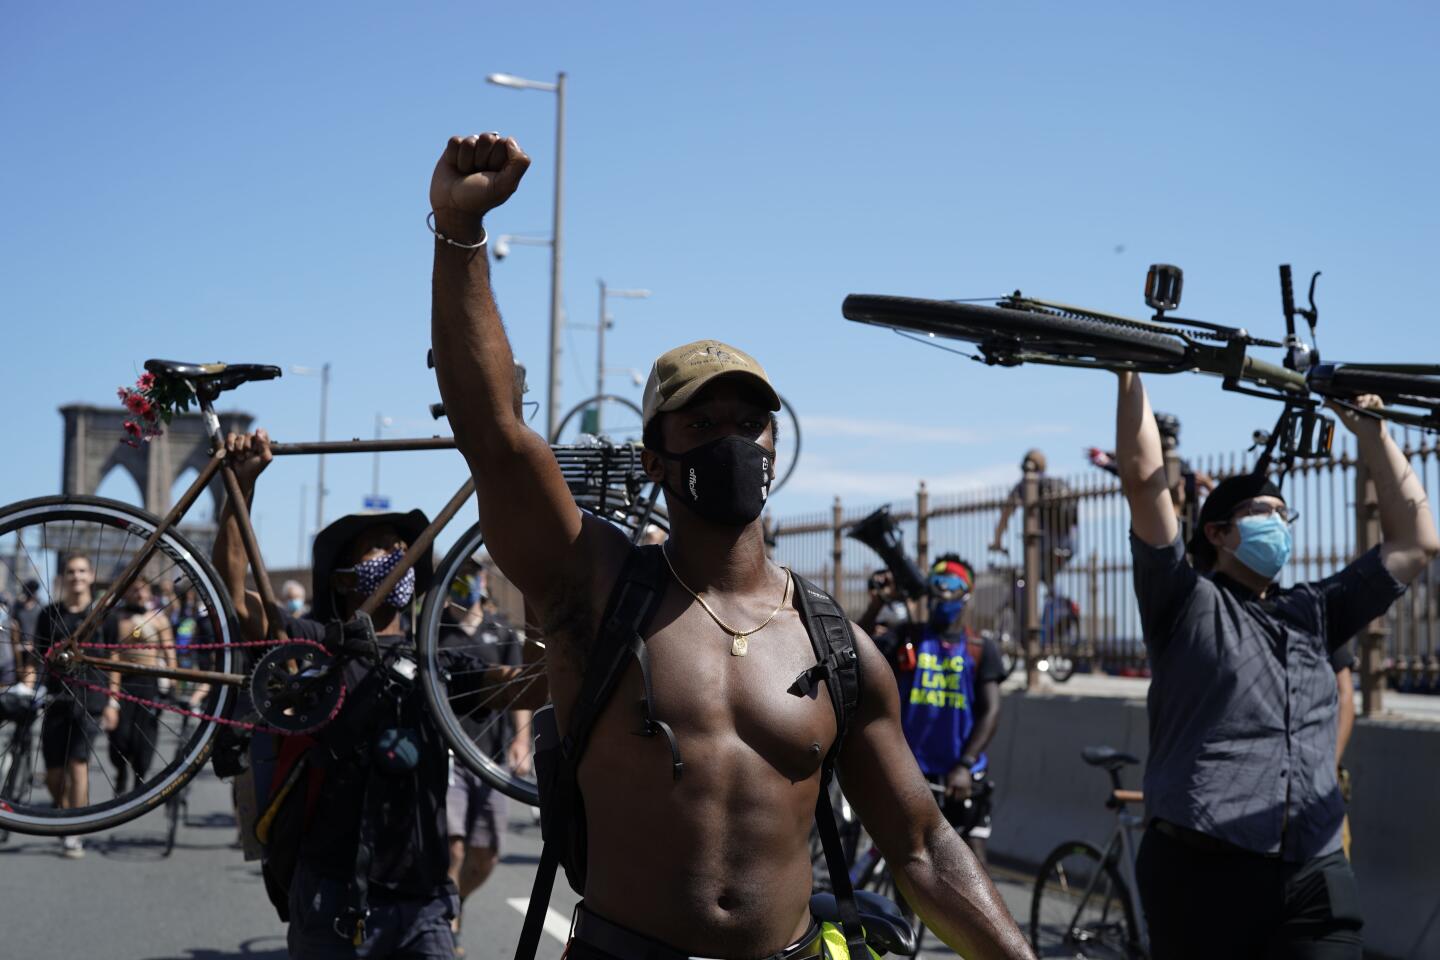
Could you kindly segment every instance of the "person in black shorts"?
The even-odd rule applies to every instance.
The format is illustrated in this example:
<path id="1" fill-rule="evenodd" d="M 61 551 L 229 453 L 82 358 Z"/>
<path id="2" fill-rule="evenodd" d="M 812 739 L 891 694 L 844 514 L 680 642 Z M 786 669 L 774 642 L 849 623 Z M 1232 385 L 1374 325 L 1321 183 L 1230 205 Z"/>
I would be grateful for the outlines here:
<path id="1" fill-rule="evenodd" d="M 46 768 L 46 785 L 57 807 L 70 808 L 89 804 L 89 767 L 93 741 L 101 729 L 113 730 L 119 721 L 119 701 L 106 692 L 118 683 L 118 677 L 88 666 L 64 675 L 45 670 L 46 657 L 52 645 L 71 636 L 81 626 L 93 603 L 94 570 L 88 558 L 75 554 L 61 560 L 61 599 L 42 608 L 36 621 L 34 655 L 50 698 L 44 710 L 41 725 L 42 752 Z M 72 859 L 84 856 L 80 837 L 61 837 L 63 855 Z M 114 642 L 113 625 L 107 623 L 102 630 L 103 642 Z"/>
<path id="2" fill-rule="evenodd" d="M 170 689 L 171 681 L 134 673 L 122 673 L 120 707 L 117 725 L 110 733 L 109 756 L 115 768 L 115 792 L 122 793 L 128 789 L 132 772 L 138 786 L 148 774 L 155 757 L 160 725 L 159 708 L 152 706 Z M 121 605 L 111 616 L 107 629 L 116 639 L 117 648 L 111 651 L 113 659 L 141 666 L 171 668 L 178 666 L 172 628 L 163 608 L 155 609 L 151 584 L 138 578 L 127 590 Z"/>

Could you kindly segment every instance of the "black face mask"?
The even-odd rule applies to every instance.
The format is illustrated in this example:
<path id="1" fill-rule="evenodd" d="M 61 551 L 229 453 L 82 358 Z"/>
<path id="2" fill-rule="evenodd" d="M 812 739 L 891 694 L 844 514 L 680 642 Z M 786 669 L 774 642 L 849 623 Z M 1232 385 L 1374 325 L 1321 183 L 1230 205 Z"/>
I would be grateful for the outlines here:
<path id="1" fill-rule="evenodd" d="M 679 455 L 660 452 L 661 457 L 679 462 L 681 469 L 680 488 L 676 489 L 667 480 L 666 487 L 671 496 L 683 502 L 704 518 L 717 524 L 743 527 L 759 517 L 765 505 L 773 477 L 773 454 L 762 445 L 739 436 L 727 436 L 707 443 Z"/>

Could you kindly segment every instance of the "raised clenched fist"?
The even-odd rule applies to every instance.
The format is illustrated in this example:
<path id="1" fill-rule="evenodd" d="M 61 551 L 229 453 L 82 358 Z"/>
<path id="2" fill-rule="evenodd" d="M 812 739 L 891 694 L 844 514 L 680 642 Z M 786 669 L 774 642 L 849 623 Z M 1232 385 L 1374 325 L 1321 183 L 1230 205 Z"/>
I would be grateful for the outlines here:
<path id="1" fill-rule="evenodd" d="M 435 168 L 430 188 L 430 203 L 442 233 L 447 222 L 453 229 L 458 225 L 475 224 L 488 211 L 503 204 L 514 192 L 531 161 L 513 138 L 503 138 L 497 133 L 487 133 L 478 136 L 454 137 L 450 139 Z"/>
<path id="2" fill-rule="evenodd" d="M 228 433 L 225 443 L 227 454 L 241 488 L 248 496 L 253 490 L 258 476 L 271 462 L 273 455 L 270 448 L 270 440 L 265 430 L 260 429 L 251 434 Z"/>

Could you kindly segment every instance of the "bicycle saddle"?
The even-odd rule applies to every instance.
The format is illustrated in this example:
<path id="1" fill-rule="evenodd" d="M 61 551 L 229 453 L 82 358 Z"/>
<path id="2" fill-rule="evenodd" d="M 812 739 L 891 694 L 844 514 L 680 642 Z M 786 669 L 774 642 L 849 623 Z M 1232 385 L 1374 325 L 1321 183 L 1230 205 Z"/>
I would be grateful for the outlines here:
<path id="1" fill-rule="evenodd" d="M 1126 753 L 1121 752 L 1107 746 L 1087 747 L 1082 750 L 1082 757 L 1087 764 L 1101 767 L 1112 772 L 1117 771 L 1128 765 L 1139 764 L 1138 758 Z"/>
<path id="2" fill-rule="evenodd" d="M 193 363 L 156 359 L 149 359 L 144 364 L 146 370 L 157 376 L 178 378 L 204 384 L 218 392 L 235 388 L 245 382 L 274 379 L 281 376 L 282 370 L 278 366 L 258 364 Z"/>
<path id="3" fill-rule="evenodd" d="M 914 931 L 895 903 L 888 899 L 870 891 L 856 890 L 854 894 L 868 944 L 878 952 L 905 957 L 913 956 L 916 947 Z M 835 896 L 831 893 L 815 894 L 810 899 L 811 914 L 819 921 L 840 925 L 840 916 Z"/>

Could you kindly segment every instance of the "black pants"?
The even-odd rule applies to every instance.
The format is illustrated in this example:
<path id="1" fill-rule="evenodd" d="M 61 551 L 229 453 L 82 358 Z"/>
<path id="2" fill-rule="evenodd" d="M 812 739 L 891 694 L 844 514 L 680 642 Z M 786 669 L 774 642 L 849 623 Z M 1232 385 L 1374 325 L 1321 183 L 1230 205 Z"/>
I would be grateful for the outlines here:
<path id="1" fill-rule="evenodd" d="M 148 774 L 155 755 L 159 728 L 159 717 L 157 709 L 129 700 L 122 700 L 116 727 L 109 735 L 109 756 L 116 769 L 117 779 L 121 785 L 128 783 L 127 770 L 133 770 L 137 781 L 143 781 Z M 159 697 L 159 684 L 154 678 L 142 677 L 127 680 L 121 687 L 126 693 L 153 701 Z"/>
<path id="2" fill-rule="evenodd" d="M 1160 832 L 1152 825 L 1144 834 L 1137 859 L 1137 877 L 1155 960 L 1178 958 L 1263 958 L 1267 960 L 1360 960 L 1362 953 L 1362 919 L 1355 879 L 1347 861 L 1339 851 L 1298 865 L 1236 849 L 1211 849 Z"/>

